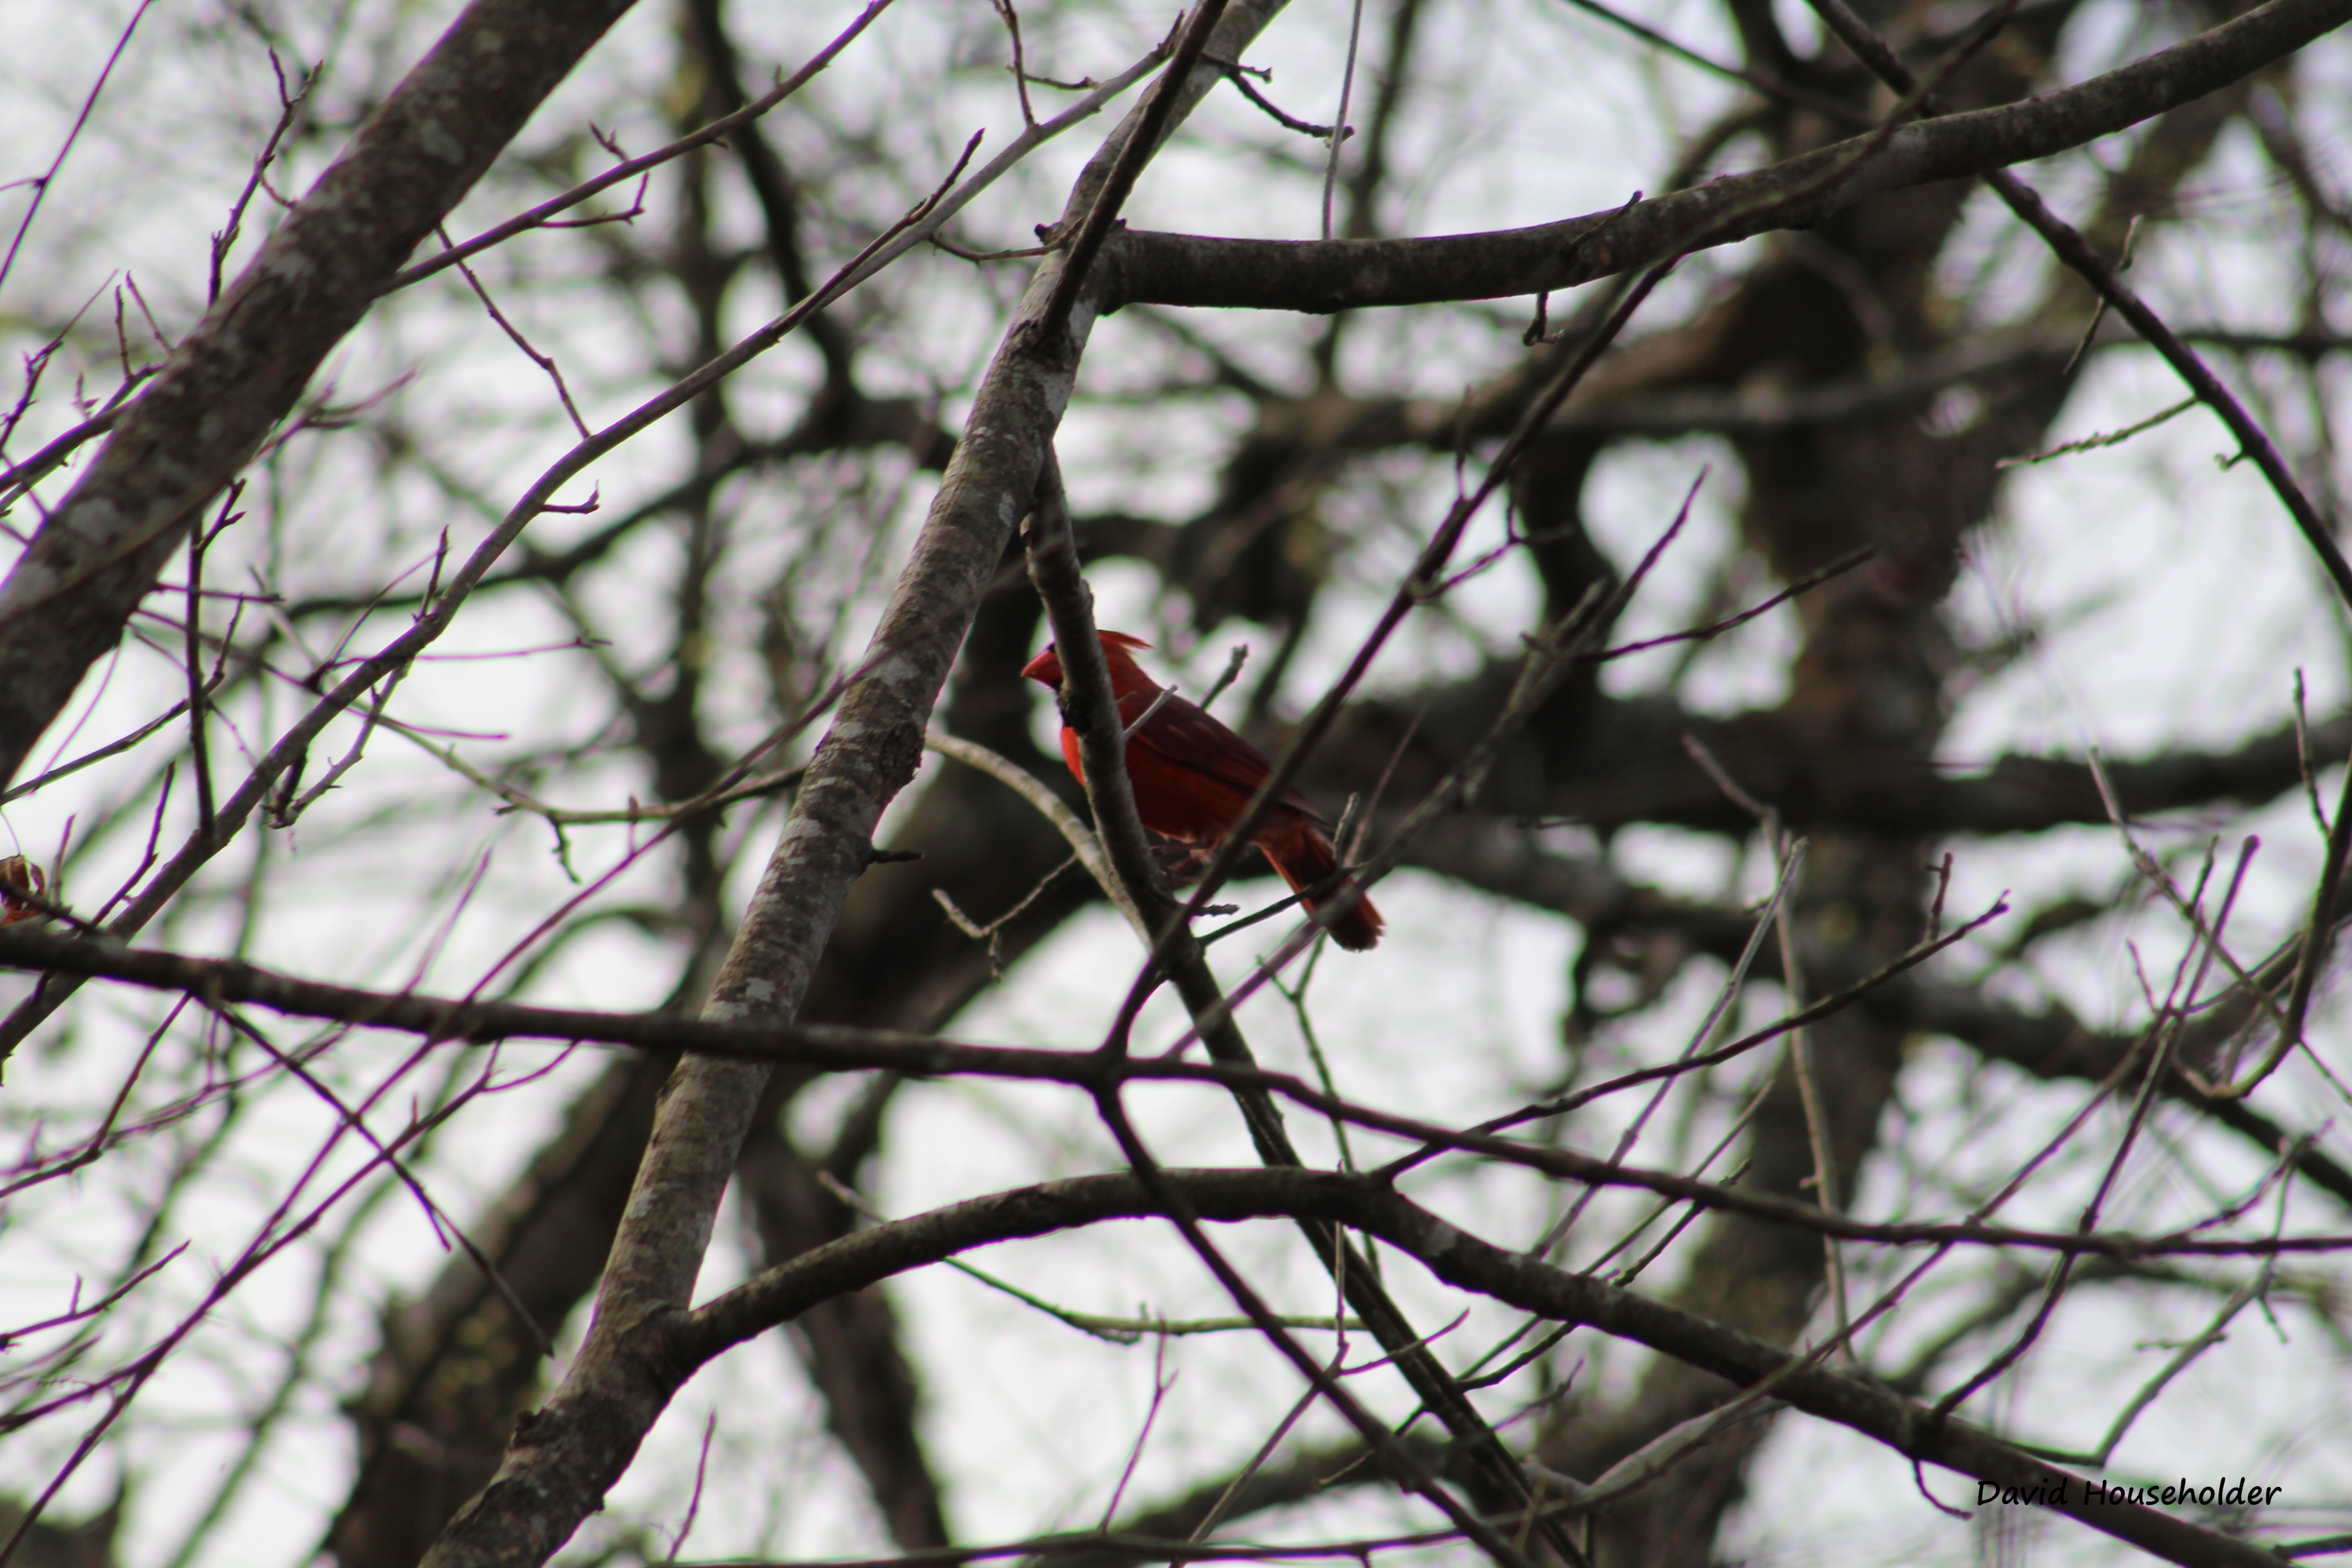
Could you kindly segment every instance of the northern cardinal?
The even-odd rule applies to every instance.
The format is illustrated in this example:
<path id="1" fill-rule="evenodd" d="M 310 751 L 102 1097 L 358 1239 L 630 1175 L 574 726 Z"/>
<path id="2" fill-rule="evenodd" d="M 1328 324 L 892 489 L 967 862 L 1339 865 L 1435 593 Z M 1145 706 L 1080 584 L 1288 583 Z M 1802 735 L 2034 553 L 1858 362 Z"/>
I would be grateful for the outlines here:
<path id="1" fill-rule="evenodd" d="M 1129 740 L 1124 758 L 1142 826 L 1158 835 L 1205 850 L 1221 843 L 1272 769 L 1262 752 L 1202 708 L 1172 694 Z M 1339 867 L 1328 826 L 1296 790 L 1286 790 L 1255 832 L 1254 842 L 1292 890 L 1301 892 L 1330 879 Z M 1103 630 L 1099 635 L 1122 724 L 1131 727 L 1164 690 L 1138 665 L 1130 651 L 1151 646 L 1127 634 Z M 1334 939 L 1344 950 L 1361 952 L 1375 946 L 1383 928 L 1382 919 L 1368 899 L 1360 899 L 1352 909 L 1328 922 Z M 1065 671 L 1051 645 L 1026 666 L 1022 674 L 1059 690 Z M 1079 738 L 1065 720 L 1060 741 L 1068 768 L 1084 784 Z M 1310 913 L 1318 909 L 1317 900 L 1302 900 Z"/>

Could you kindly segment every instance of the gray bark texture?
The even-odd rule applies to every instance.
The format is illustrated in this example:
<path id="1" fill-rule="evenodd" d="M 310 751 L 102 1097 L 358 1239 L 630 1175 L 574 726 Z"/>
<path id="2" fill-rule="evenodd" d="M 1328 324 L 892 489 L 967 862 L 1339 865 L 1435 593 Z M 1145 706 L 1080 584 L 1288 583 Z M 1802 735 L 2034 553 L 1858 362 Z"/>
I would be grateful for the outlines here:
<path id="1" fill-rule="evenodd" d="M 1812 150 L 1759 170 L 1612 210 L 1515 230 L 1433 238 L 1258 241 L 1139 232 L 1125 235 L 1109 259 L 1116 280 L 1103 296 L 1105 311 L 1135 303 L 1315 312 L 1525 295 L 1564 289 L 1642 267 L 1675 252 L 1731 214 L 1744 215 L 1708 236 L 1707 245 L 1730 244 L 1770 229 L 1812 227 L 1866 198 L 1998 170 L 2082 145 L 2234 83 L 2352 18 L 2345 0 L 2267 0 L 2266 4 L 2194 38 L 2080 84 L 2018 102 L 1906 125 L 1857 163 L 1862 138 Z"/>
<path id="2" fill-rule="evenodd" d="M 795 795 L 790 816 L 702 1011 L 723 1023 L 789 1022 L 800 1010 L 852 882 L 873 862 L 873 831 L 884 808 L 915 774 L 930 714 L 984 594 L 1029 503 L 1068 396 L 1096 308 L 1086 292 L 1061 305 L 1055 331 L 1036 330 L 1062 294 L 1063 258 L 1041 265 L 988 372 L 921 533 L 835 718 Z M 647 1336 L 686 1307 L 724 1193 L 769 1077 L 765 1065 L 695 1057 L 669 1079 L 600 1289 L 589 1338 L 552 1400 L 519 1428 L 497 1478 L 455 1518 L 425 1561 L 436 1568 L 543 1561 L 597 1505 L 667 1399 Z M 1089 213 L 1150 100 L 1147 99 L 1087 167 L 1064 213 L 1066 225 Z M 1208 47 L 1234 59 L 1279 8 L 1265 4 L 1229 8 Z M 1167 130 L 1219 79 L 1213 68 L 1200 67 L 1182 81 Z"/>
<path id="3" fill-rule="evenodd" d="M 0 784 L 6 784 L 94 663 L 110 648 L 197 517 L 294 407 L 320 364 L 375 300 L 402 265 L 511 141 L 543 100 L 626 9 L 631 0 L 478 0 L 361 128 L 352 142 L 173 353 L 164 369 L 121 416 L 100 453 L 0 587 Z"/>
<path id="4" fill-rule="evenodd" d="M 1864 1432 L 1911 1457 L 2003 1486 L 2030 1487 L 2065 1472 L 1963 1421 L 1944 1418 L 1859 1376 L 1826 1366 L 1704 1316 L 1493 1247 L 1425 1211 L 1371 1179 L 1333 1172 L 1167 1172 L 1171 1183 L 1204 1219 L 1227 1222 L 1274 1215 L 1314 1217 L 1360 1229 L 1419 1259 L 1445 1280 L 1553 1321 L 1588 1324 L 1650 1346 L 1682 1364 L 1738 1387 L 1770 1382 L 1774 1397 L 1793 1407 Z M 1135 1175 L 1121 1174 L 1072 1179 L 982 1198 L 860 1233 L 760 1276 L 685 1317 L 676 1327 L 669 1352 L 685 1368 L 820 1300 L 967 1248 L 1076 1225 L 1166 1212 Z M 2249 1568 L 2279 1561 L 2267 1550 L 2138 1505 L 2089 1503 L 2061 1510 L 2171 1563 Z"/>

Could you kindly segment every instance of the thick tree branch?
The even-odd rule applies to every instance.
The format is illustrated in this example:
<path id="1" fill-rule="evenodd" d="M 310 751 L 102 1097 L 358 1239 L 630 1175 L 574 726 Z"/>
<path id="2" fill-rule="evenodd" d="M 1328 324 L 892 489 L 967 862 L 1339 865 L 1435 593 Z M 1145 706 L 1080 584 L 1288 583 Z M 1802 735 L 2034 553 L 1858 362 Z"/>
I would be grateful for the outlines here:
<path id="1" fill-rule="evenodd" d="M 2185 342 L 2132 290 L 2080 233 L 2053 214 L 2038 194 L 2005 168 L 1990 172 L 1989 183 L 2023 223 L 2035 230 L 2063 263 L 2074 269 L 2165 357 L 2195 395 L 2220 418 L 2267 480 L 2347 602 L 2352 604 L 2352 566 L 2335 540 L 2332 525 L 2314 507 L 2264 430 Z M 1911 92 L 1916 79 L 1887 45 L 1842 0 L 1811 0 L 1817 13 L 1874 73 L 1897 91 Z M 1946 107 L 1931 93 L 1922 102 L 1927 112 L 1943 115 Z"/>
<path id="2" fill-rule="evenodd" d="M 673 1083 L 697 1064 L 762 1074 L 782 1061 L 833 1070 L 882 1068 L 910 1076 L 965 1075 L 1056 1083 L 1100 1094 L 1138 1080 L 1196 1082 L 1254 1094 L 1280 1096 L 1310 1110 L 1434 1149 L 1466 1152 L 1587 1184 L 1629 1187 L 1805 1231 L 1885 1245 L 1984 1244 L 2129 1258 L 2331 1252 L 2352 1247 L 2352 1238 L 2323 1234 L 2259 1239 L 2201 1239 L 2192 1231 L 2155 1236 L 1996 1227 L 1974 1220 L 1870 1223 L 1799 1202 L 1550 1146 L 1448 1127 L 1332 1097 L 1287 1074 L 1234 1064 L 967 1044 L 898 1031 L 832 1026 L 680 1019 L 664 1015 L 608 1015 L 360 992 L 286 979 L 235 962 L 204 961 L 44 932 L 0 930 L 0 963 L 92 973 L 191 994 L 210 1003 L 248 1000 L 296 1016 L 326 1016 L 444 1039 L 531 1037 L 647 1045 L 690 1054 Z M 665 1283 L 658 1265 L 646 1265 L 640 1277 Z"/>
<path id="3" fill-rule="evenodd" d="M 2071 824 L 2105 824 L 2108 817 L 2087 763 L 2070 758 L 2011 754 L 1977 767 L 1937 763 L 1898 749 L 1817 734 L 1801 713 L 1772 710 L 1717 720 L 1690 713 L 1664 700 L 1592 698 L 1543 715 L 1504 754 L 1482 806 L 1496 818 L 1563 820 L 1608 826 L 1647 821 L 1744 835 L 1754 824 L 1689 757 L 1682 737 L 1696 734 L 1751 794 L 1774 808 L 1791 827 L 1849 828 L 1916 836 L 2027 834 Z M 1417 713 L 1425 713 L 1393 787 L 1416 791 L 1453 762 L 1454 751 L 1506 701 L 1513 667 L 1500 664 L 1463 682 L 1355 706 L 1303 778 L 1311 792 L 1381 773 Z M 2134 817 L 2231 804 L 2258 805 L 2300 786 L 2304 772 L 2291 724 L 2218 752 L 2182 748 L 2104 764 L 2123 809 Z M 2337 715 L 2309 728 L 2315 755 L 2341 755 L 2352 743 L 2352 715 Z"/>
<path id="4" fill-rule="evenodd" d="M 1874 1005 L 1914 1026 L 1951 1037 L 1990 1059 L 2006 1062 L 2044 1080 L 2104 1081 L 2134 1057 L 2139 1040 L 2135 1037 L 2093 1031 L 2061 1007 L 2032 1014 L 2003 1005 L 1976 987 L 1924 984 L 1892 989 Z M 2315 1147 L 2297 1148 L 2294 1132 L 2242 1100 L 2209 1097 L 2176 1069 L 2168 1073 L 2160 1088 L 2168 1097 L 2209 1117 L 2278 1158 L 2289 1159 L 2304 1179 L 2352 1207 L 2352 1170 L 2329 1153 Z M 2235 1032 L 2252 1004 L 2234 1000 L 2200 1018 L 2188 1047 L 2191 1061 L 2202 1061 L 2205 1049 Z"/>
<path id="5" fill-rule="evenodd" d="M 1164 1173 L 1202 1218 L 1226 1222 L 1280 1215 L 1320 1219 L 1361 1229 L 1415 1257 L 1444 1281 L 1558 1321 L 1579 1323 L 1637 1342 L 1744 1387 L 1774 1377 L 1777 1395 L 1789 1405 L 1869 1436 L 1905 1456 L 2006 1487 L 2039 1486 L 2063 1473 L 1967 1422 L 1944 1418 L 1864 1377 L 1796 1361 L 1789 1352 L 1708 1320 L 1490 1245 L 1446 1223 L 1372 1180 L 1337 1173 L 1270 1170 Z M 834 1296 L 977 1246 L 1113 1219 L 1147 1217 L 1159 1212 L 1139 1178 L 1123 1174 L 1071 1179 L 984 1197 L 862 1232 L 756 1278 L 692 1313 L 667 1337 L 667 1363 L 679 1381 L 725 1349 Z M 2070 1477 L 2060 1511 L 2167 1560 L 2186 1564 L 2276 1565 L 2277 1558 L 2263 1548 L 2147 1508 L 2089 1503 L 2082 1478 Z"/>
<path id="6" fill-rule="evenodd" d="M 1105 311 L 1137 303 L 1313 312 L 1507 297 L 1569 289 L 1673 256 L 1733 212 L 1754 215 L 1708 234 L 1709 244 L 1727 244 L 1772 229 L 1810 227 L 1870 196 L 1944 180 L 1977 175 L 2080 146 L 2237 81 L 2352 18 L 2348 0 L 2272 0 L 2190 40 L 2077 85 L 2016 103 L 1905 126 L 1843 180 L 1817 191 L 1810 189 L 1862 145 L 1847 142 L 1623 208 L 1518 229 L 1452 237 L 1388 240 L 1260 241 L 1129 231 L 1106 247 L 1103 270 L 1113 278 L 1101 301 Z"/>
<path id="7" fill-rule="evenodd" d="M 1164 968 L 1216 1064 L 1254 1070 L 1256 1061 L 1180 904 L 1164 890 L 1154 868 L 1124 763 L 1127 740 L 1077 558 L 1057 465 L 1049 456 L 1028 541 L 1032 574 L 1054 626 L 1064 669 L 1063 700 L 1066 718 L 1080 738 L 1087 793 L 1113 874 L 1105 884 L 1150 950 L 1150 968 Z M 1491 1511 L 1527 1505 L 1528 1483 L 1495 1433 L 1388 1294 L 1373 1269 L 1329 1226 L 1303 1226 L 1313 1256 L 1334 1274 L 1344 1295 L 1424 1403 L 1467 1451 L 1465 1467 L 1479 1503 Z M 1235 1086 L 1235 1096 L 1255 1147 L 1269 1168 L 1296 1168 L 1301 1164 L 1271 1093 L 1252 1083 Z M 1445 1510 L 1452 1506 L 1425 1470 L 1375 1424 L 1362 1433 L 1402 1482 Z M 1146 992 L 1140 980 L 1113 1028 L 1124 1031 Z M 1573 1544 L 1561 1536 L 1550 1542 L 1563 1562 L 1580 1562 Z M 1125 1055 L 1127 1040 L 1116 1032 L 1105 1053 L 1107 1063 Z"/>
<path id="8" fill-rule="evenodd" d="M 1045 312 L 1067 309 L 1058 254 L 1040 265 L 977 395 L 968 425 L 888 605 L 793 802 L 792 812 L 703 1011 L 710 1021 L 776 1024 L 797 1015 L 852 881 L 873 861 L 873 834 L 884 808 L 915 773 L 932 707 L 1036 483 L 1096 312 L 1091 284 L 1067 313 L 1068 331 L 1038 332 Z M 536 1419 L 520 1425 L 499 1477 L 453 1521 L 425 1561 L 438 1565 L 543 1562 L 594 1508 L 667 1399 L 648 1377 L 649 1336 L 684 1308 L 770 1068 L 761 1062 L 697 1057 L 673 1074 L 601 1288 L 591 1333 L 560 1389 Z M 1063 222 L 1087 211 L 1140 119 L 1129 114 L 1081 174 Z M 1222 58 L 1235 58 L 1279 6 L 1278 1 L 1231 5 L 1212 44 Z M 1147 100 L 1180 119 L 1219 78 L 1204 68 Z"/>
<path id="9" fill-rule="evenodd" d="M 163 372 L 125 411 L 91 468 L 42 527 L 0 590 L 0 784 L 5 784 L 96 658 L 111 647 L 193 518 L 293 406 L 320 363 L 364 313 L 411 251 L 453 207 L 553 89 L 632 1 L 477 0 L 359 131 L 352 145 L 279 226 L 244 273 L 177 346 Z"/>

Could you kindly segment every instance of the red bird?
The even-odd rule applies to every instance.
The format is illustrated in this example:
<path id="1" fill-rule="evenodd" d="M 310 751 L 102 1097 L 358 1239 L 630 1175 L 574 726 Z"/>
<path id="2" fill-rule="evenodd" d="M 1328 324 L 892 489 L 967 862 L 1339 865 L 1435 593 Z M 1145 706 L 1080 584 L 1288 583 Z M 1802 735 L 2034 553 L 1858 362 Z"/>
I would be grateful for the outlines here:
<path id="1" fill-rule="evenodd" d="M 1128 743 L 1126 763 L 1141 824 L 1155 834 L 1206 850 L 1221 843 L 1272 769 L 1262 752 L 1202 708 L 1171 694 Z M 1292 890 L 1301 892 L 1331 878 L 1339 867 L 1328 826 L 1296 790 L 1286 790 L 1256 831 L 1254 842 Z M 1129 651 L 1151 646 L 1126 634 L 1102 630 L 1100 637 L 1122 724 L 1131 726 L 1162 694 L 1163 689 L 1140 668 Z M 1370 899 L 1363 899 L 1328 923 L 1334 939 L 1344 950 L 1361 952 L 1375 946 L 1384 925 Z M 1051 645 L 1026 666 L 1022 674 L 1059 689 L 1065 672 Z M 1084 784 L 1079 738 L 1066 720 L 1061 734 L 1062 752 L 1072 773 Z M 1318 908 L 1315 900 L 1303 900 L 1310 913 Z"/>

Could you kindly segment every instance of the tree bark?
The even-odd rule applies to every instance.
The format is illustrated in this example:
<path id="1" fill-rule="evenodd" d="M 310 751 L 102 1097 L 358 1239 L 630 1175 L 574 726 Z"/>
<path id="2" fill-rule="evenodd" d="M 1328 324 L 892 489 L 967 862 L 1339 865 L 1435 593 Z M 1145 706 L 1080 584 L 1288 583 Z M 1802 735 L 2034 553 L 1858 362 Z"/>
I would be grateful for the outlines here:
<path id="1" fill-rule="evenodd" d="M 293 408 L 316 369 L 367 310 L 413 250 L 439 223 L 632 0 L 476 0 L 361 128 L 350 147 L 280 225 L 254 260 L 174 349 L 163 371 L 126 410 L 89 470 L 43 525 L 0 589 L 0 785 L 12 778 L 40 734 L 62 710 L 90 665 L 110 649 L 192 522 Z"/>

